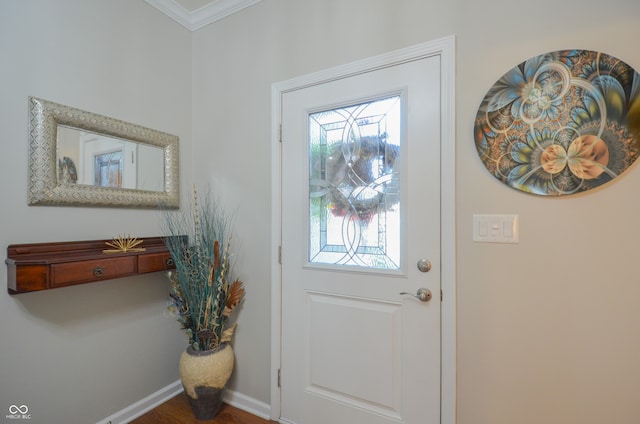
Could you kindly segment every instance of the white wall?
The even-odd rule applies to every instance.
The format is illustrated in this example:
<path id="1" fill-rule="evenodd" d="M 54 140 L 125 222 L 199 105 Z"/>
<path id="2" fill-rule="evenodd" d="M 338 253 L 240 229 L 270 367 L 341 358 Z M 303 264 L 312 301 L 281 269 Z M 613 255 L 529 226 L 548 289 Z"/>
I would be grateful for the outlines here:
<path id="1" fill-rule="evenodd" d="M 539 53 L 570 48 L 596 50 L 618 57 L 640 72 L 640 51 L 634 46 L 640 37 L 640 3 L 635 0 L 592 1 L 541 1 L 534 3 L 521 2 L 492 2 L 511 11 L 510 19 L 502 20 L 480 3 L 468 2 L 460 11 L 458 66 L 458 124 L 459 336 L 459 423 L 588 424 L 606 423 L 631 424 L 640 422 L 640 364 L 640 334 L 636 328 L 640 315 L 636 300 L 640 294 L 640 279 L 637 267 L 637 242 L 640 238 L 638 223 L 640 171 L 637 163 L 610 184 L 574 197 L 540 198 L 506 188 L 485 171 L 472 147 L 472 121 L 478 105 L 488 88 L 509 68 Z M 512 247 L 471 243 L 471 217 L 472 213 L 520 213 L 521 243 Z"/>
<path id="2" fill-rule="evenodd" d="M 635 0 L 529 1 L 315 0 L 267 0 L 194 33 L 193 139 L 195 180 L 218 183 L 226 196 L 239 206 L 237 237 L 242 241 L 240 268 L 249 290 L 236 338 L 237 371 L 233 387 L 247 395 L 269 403 L 269 264 L 270 136 L 270 91 L 272 83 L 448 35 L 457 36 L 457 215 L 458 247 L 458 424 L 599 424 L 603 423 L 630 424 L 639 422 L 640 334 L 635 327 L 640 321 L 640 280 L 636 269 L 640 172 L 637 165 L 607 186 L 568 198 L 534 197 L 506 187 L 488 173 L 476 154 L 473 138 L 473 121 L 483 95 L 502 74 L 527 58 L 551 51 L 570 48 L 597 50 L 613 55 L 640 70 L 640 53 L 636 45 L 640 37 L 640 4 Z M 521 219 L 521 241 L 516 246 L 472 243 L 472 215 L 476 213 L 518 213 Z"/>
<path id="3" fill-rule="evenodd" d="M 190 187 L 191 99 L 191 34 L 143 1 L 117 0 L 34 0 L 22 1 L 0 0 L 0 178 L 3 182 L 1 191 L 0 248 L 19 243 L 110 238 L 121 233 L 143 236 L 159 235 L 158 212 L 151 210 L 53 207 L 27 206 L 28 111 L 27 97 L 31 95 L 174 134 L 180 136 L 183 187 Z M 0 290 L 0 421 L 4 422 L 9 406 L 27 404 L 32 423 L 90 423 L 105 418 L 177 380 L 177 360 L 186 343 L 174 319 L 164 316 L 168 283 L 161 272 L 152 275 L 114 280 L 44 292 L 9 296 L 5 289 Z M 0 283 L 6 285 L 6 268 L 0 266 Z"/>

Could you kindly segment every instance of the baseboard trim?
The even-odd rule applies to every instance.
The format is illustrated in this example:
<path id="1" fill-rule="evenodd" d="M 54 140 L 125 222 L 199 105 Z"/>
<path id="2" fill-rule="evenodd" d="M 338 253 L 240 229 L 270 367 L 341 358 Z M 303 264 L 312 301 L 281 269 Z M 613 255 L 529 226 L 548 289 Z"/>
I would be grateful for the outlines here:
<path id="1" fill-rule="evenodd" d="M 99 424 L 125 424 L 130 422 L 179 394 L 183 391 L 182 383 L 178 380 L 131 405 L 96 423 Z M 224 401 L 232 406 L 250 413 L 264 419 L 269 420 L 271 410 L 270 405 L 235 391 L 227 390 L 224 396 Z"/>
<path id="2" fill-rule="evenodd" d="M 266 420 L 270 420 L 271 408 L 269 404 L 262 402 L 238 392 L 232 391 L 227 389 L 225 393 L 224 400 L 228 404 L 257 416 Z"/>
<path id="3" fill-rule="evenodd" d="M 174 397 L 183 391 L 182 383 L 178 380 L 144 398 L 137 402 L 123 409 L 100 421 L 96 424 L 126 424 L 161 404 Z"/>

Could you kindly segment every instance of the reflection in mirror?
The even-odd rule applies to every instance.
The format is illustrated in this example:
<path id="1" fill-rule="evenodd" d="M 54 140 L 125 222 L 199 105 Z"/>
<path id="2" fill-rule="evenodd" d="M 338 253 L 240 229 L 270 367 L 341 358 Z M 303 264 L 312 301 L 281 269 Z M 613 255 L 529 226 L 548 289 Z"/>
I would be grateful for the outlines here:
<path id="1" fill-rule="evenodd" d="M 145 208 L 179 208 L 178 136 L 176 136 L 115 119 L 36 98 L 30 96 L 29 197 L 29 205 L 95 206 Z"/>
<path id="2" fill-rule="evenodd" d="M 160 147 L 143 144 L 68 127 L 58 124 L 57 136 L 58 180 L 60 184 L 83 184 L 92 186 L 134 189 L 156 191 L 162 191 L 164 187 L 164 177 L 163 173 L 164 153 Z"/>

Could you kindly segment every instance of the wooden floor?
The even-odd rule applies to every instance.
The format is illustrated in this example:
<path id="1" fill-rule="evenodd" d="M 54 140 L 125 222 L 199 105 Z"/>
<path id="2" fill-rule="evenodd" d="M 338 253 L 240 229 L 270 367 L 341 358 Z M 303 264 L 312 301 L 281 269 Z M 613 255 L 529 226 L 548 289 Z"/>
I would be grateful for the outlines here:
<path id="1" fill-rule="evenodd" d="M 187 399 L 184 393 L 182 393 L 134 420 L 129 424 L 273 424 L 277 422 L 270 421 L 257 417 L 237 408 L 224 404 L 220 412 L 217 417 L 211 420 L 197 420 L 194 416 Z"/>

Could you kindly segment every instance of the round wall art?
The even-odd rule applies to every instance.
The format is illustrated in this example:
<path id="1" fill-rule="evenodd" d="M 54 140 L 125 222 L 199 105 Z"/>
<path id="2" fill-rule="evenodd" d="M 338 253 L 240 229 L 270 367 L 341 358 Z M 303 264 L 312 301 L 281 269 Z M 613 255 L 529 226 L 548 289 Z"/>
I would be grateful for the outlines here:
<path id="1" fill-rule="evenodd" d="M 476 147 L 482 161 L 491 174 L 512 188 L 537 195 L 567 195 L 592 189 L 617 177 L 637 159 L 640 151 L 640 75 L 631 67 L 622 61 L 606 54 L 587 50 L 568 50 L 552 52 L 534 57 L 511 69 L 494 84 L 482 101 L 475 120 L 474 135 Z"/>

